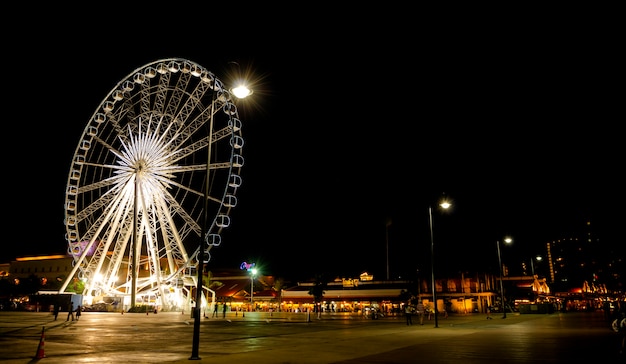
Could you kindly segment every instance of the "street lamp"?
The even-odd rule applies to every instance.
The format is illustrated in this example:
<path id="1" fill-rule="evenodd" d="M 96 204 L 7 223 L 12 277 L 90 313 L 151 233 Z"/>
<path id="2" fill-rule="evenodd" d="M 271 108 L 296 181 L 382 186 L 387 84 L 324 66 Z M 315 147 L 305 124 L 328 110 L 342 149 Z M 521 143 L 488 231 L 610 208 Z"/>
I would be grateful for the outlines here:
<path id="1" fill-rule="evenodd" d="M 535 258 L 538 262 L 542 260 L 542 256 L 537 255 L 534 259 L 532 257 L 530 261 L 531 265 L 531 271 L 533 278 L 535 274 L 534 263 Z"/>
<path id="2" fill-rule="evenodd" d="M 195 300 L 195 306 L 193 310 L 194 325 L 192 341 L 192 353 L 189 360 L 200 360 L 199 354 L 200 318 L 201 313 L 204 263 L 208 263 L 209 255 L 207 248 L 210 248 L 209 230 L 210 231 L 208 212 L 209 204 L 210 175 L 211 167 L 214 121 L 214 116 L 216 112 L 223 108 L 226 103 L 222 104 L 216 109 L 216 104 L 224 95 L 216 95 L 222 92 L 219 79 L 209 72 L 210 79 L 210 87 L 212 91 L 207 139 L 207 147 L 206 175 L 204 185 L 203 208 L 199 246 L 197 256 L 197 276 Z M 240 98 L 250 95 L 252 91 L 243 89 L 238 92 Z"/>
<path id="3" fill-rule="evenodd" d="M 391 219 L 389 217 L 386 222 L 385 235 L 386 233 L 386 278 L 389 282 L 390 277 L 389 262 L 389 227 L 392 223 Z"/>
<path id="4" fill-rule="evenodd" d="M 247 86 L 243 85 L 239 85 L 239 86 L 233 88 L 231 91 L 236 97 L 241 99 L 249 96 L 252 94 L 252 90 L 250 90 Z"/>
<path id="5" fill-rule="evenodd" d="M 247 86 L 250 81 L 248 75 L 242 71 L 239 63 L 235 61 L 231 61 L 227 64 L 231 67 L 227 68 L 228 78 L 232 80 L 233 87 L 229 91 L 236 97 L 240 99 L 244 99 L 253 94 L 253 90 Z"/>
<path id="6" fill-rule="evenodd" d="M 208 231 L 208 201 L 210 177 L 211 149 L 213 129 L 215 106 L 216 99 L 214 90 L 211 101 L 208 131 L 206 171 L 206 177 L 203 201 L 204 205 L 202 218 L 200 238 L 199 246 L 197 256 L 197 276 L 195 300 L 195 306 L 192 311 L 194 320 L 194 326 L 192 342 L 192 354 L 189 360 L 200 360 L 199 354 L 200 318 L 202 299 L 203 277 L 204 266 L 206 255 L 205 248 Z M 215 88 L 216 79 L 213 82 Z"/>
<path id="7" fill-rule="evenodd" d="M 256 311 L 254 309 L 253 301 L 254 291 L 253 285 L 254 277 L 255 276 L 257 272 L 257 268 L 253 268 L 249 271 L 251 272 L 251 294 L 250 299 L 251 307 L 252 311 Z"/>
<path id="8" fill-rule="evenodd" d="M 438 317 L 437 300 L 435 279 L 434 258 L 434 248 L 433 227 L 432 208 L 430 205 L 428 209 L 429 217 L 430 238 L 431 242 L 431 280 L 433 301 L 434 311 L 434 327 L 438 329 Z M 438 205 L 444 209 L 448 209 L 451 205 L 448 201 L 444 201 Z"/>
<path id="9" fill-rule="evenodd" d="M 501 305 L 503 313 L 503 317 L 501 318 L 505 319 L 506 317 L 506 309 L 504 299 L 503 277 L 503 269 L 501 257 L 500 241 L 498 239 L 497 244 L 497 249 L 499 265 L 500 284 L 501 300 Z M 512 242 L 512 239 L 508 237 L 504 239 L 504 242 L 508 244 Z"/>

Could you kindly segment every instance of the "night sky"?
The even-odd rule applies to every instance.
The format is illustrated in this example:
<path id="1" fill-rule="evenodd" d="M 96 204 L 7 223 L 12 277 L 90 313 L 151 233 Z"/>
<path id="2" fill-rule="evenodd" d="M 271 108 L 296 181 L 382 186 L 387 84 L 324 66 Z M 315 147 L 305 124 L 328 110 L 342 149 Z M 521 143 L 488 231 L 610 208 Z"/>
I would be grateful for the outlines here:
<path id="1" fill-rule="evenodd" d="M 557 24 L 552 19 L 461 22 L 445 18 L 432 27 L 405 21 L 400 13 L 389 17 L 372 10 L 346 27 L 340 15 L 300 18 L 300 14 L 289 17 L 245 17 L 244 31 L 235 31 L 225 25 L 226 17 L 212 13 L 221 21 L 199 20 L 190 11 L 153 14 L 110 10 L 72 17 L 56 7 L 57 16 L 19 13 L 16 30 L 3 27 L 4 143 L 5 220 L 0 263 L 25 255 L 65 254 L 64 195 L 71 160 L 82 132 L 96 108 L 117 83 L 142 65 L 164 58 L 186 58 L 214 72 L 224 83 L 235 69 L 253 78 L 254 95 L 240 105 L 246 163 L 236 209 L 221 246 L 213 250 L 210 268 L 237 268 L 242 261 L 255 262 L 266 274 L 303 278 L 320 272 L 355 277 L 365 270 L 383 279 L 388 267 L 394 278 L 430 270 L 429 206 L 433 206 L 434 240 L 438 267 L 449 272 L 497 269 L 496 241 L 511 234 L 515 244 L 503 251 L 503 258 L 522 257 L 544 253 L 544 243 L 579 232 L 589 218 L 601 240 L 623 252 L 624 190 L 623 98 L 615 91 L 623 86 L 623 58 L 609 25 Z M 452 200 L 454 209 L 443 214 L 435 207 L 443 193 Z"/>

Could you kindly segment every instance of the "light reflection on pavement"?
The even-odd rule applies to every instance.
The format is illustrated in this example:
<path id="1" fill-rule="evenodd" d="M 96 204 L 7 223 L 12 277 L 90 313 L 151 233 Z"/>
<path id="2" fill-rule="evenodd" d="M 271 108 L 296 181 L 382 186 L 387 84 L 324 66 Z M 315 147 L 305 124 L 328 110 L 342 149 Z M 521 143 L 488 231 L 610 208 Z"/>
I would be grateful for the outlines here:
<path id="1" fill-rule="evenodd" d="M 486 320 L 484 314 L 451 315 L 446 319 L 440 319 L 438 329 L 427 319 L 424 325 L 406 326 L 403 315 L 375 320 L 343 314 L 326 314 L 319 320 L 302 313 L 246 313 L 246 318 L 229 313 L 226 318 L 201 318 L 199 360 L 190 360 L 194 322 L 193 318 L 179 312 L 147 314 L 84 312 L 79 321 L 65 321 L 63 314 L 54 322 L 52 314 L 39 312 L 14 312 L 0 311 L 0 362 L 31 363 L 39 361 L 43 363 L 148 363 L 216 362 L 226 363 L 251 362 L 255 364 L 273 363 L 340 363 L 345 364 L 368 363 L 404 363 L 427 362 L 449 362 L 462 359 L 465 364 L 492 361 L 500 363 L 527 363 L 531 361 L 554 363 L 580 360 L 582 353 L 597 354 L 605 360 L 616 356 L 619 338 L 610 329 L 601 311 L 592 313 L 512 314 L 505 319 L 495 316 L 493 320 Z M 43 332 L 44 358 L 36 359 Z"/>

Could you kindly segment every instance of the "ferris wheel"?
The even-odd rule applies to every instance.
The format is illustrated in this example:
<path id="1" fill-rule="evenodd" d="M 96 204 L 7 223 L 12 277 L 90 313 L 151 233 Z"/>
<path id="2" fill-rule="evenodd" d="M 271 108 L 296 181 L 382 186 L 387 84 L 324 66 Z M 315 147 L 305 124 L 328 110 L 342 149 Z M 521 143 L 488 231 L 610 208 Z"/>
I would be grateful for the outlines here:
<path id="1" fill-rule="evenodd" d="M 64 292 L 69 285 L 81 282 L 82 293 L 85 298 L 119 297 L 139 295 L 153 295 L 161 298 L 165 306 L 177 306 L 174 293 L 196 284 L 196 273 L 210 258 L 210 249 L 220 244 L 222 230 L 230 225 L 230 211 L 237 203 L 236 193 L 241 184 L 240 171 L 243 165 L 241 126 L 237 110 L 230 93 L 215 75 L 196 63 L 185 59 L 171 58 L 147 64 L 131 72 L 110 91 L 88 121 L 73 155 L 65 192 L 65 221 L 68 252 L 73 258 L 73 269 L 59 291 Z"/>

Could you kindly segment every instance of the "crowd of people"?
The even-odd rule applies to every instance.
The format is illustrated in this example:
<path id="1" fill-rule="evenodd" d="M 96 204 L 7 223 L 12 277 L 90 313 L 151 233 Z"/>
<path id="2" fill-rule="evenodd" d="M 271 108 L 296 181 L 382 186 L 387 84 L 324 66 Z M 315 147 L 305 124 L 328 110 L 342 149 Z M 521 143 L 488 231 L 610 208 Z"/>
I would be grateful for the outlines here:
<path id="1" fill-rule="evenodd" d="M 424 325 L 424 318 L 427 317 L 428 321 L 432 319 L 434 315 L 434 309 L 426 306 L 422 302 L 418 302 L 415 306 L 409 303 L 404 306 L 404 314 L 406 318 L 406 325 L 413 325 L 412 316 L 417 316 L 418 321 L 420 325 Z M 447 310 L 443 310 L 442 312 L 438 312 L 438 315 L 442 315 L 445 319 L 449 316 Z"/>

